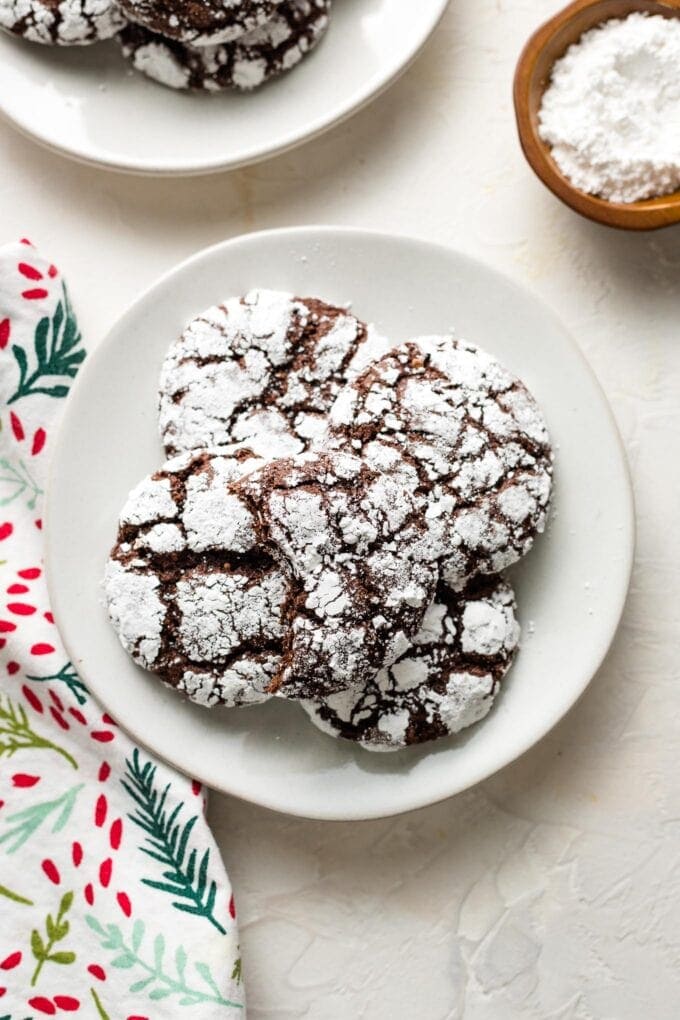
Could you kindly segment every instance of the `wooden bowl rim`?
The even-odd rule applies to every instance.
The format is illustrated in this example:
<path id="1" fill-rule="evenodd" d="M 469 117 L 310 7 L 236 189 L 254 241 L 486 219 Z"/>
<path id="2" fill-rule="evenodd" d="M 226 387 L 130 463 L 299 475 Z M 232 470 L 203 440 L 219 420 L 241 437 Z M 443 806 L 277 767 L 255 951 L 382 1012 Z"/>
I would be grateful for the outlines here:
<path id="1" fill-rule="evenodd" d="M 536 63 L 557 32 L 585 10 L 602 6 L 608 0 L 574 0 L 540 26 L 531 36 L 521 52 L 514 75 L 513 98 L 520 143 L 525 156 L 535 173 L 556 196 L 575 211 L 596 222 L 621 229 L 638 230 L 658 229 L 680 222 L 680 190 L 665 196 L 632 203 L 620 203 L 610 202 L 577 189 L 561 172 L 552 158 L 549 147 L 538 135 L 531 114 L 531 89 Z M 680 15 L 680 0 L 653 0 L 656 4 Z M 645 9 L 634 0 L 630 0 L 631 12 Z"/>

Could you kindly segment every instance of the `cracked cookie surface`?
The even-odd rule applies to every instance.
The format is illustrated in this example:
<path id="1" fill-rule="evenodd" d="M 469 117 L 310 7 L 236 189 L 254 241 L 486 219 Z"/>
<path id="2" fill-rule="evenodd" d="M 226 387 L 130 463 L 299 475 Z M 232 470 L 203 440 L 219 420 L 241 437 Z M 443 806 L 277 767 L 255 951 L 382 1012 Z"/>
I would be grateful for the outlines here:
<path id="1" fill-rule="evenodd" d="M 249 509 L 234 491 L 233 483 L 261 463 L 246 449 L 225 456 L 221 451 L 201 451 L 178 456 L 133 489 L 120 516 L 118 536 L 106 568 L 104 587 L 109 616 L 124 648 L 134 660 L 193 701 L 203 705 L 239 706 L 267 700 L 267 690 L 279 667 L 283 626 L 281 611 L 288 584 L 275 560 L 259 545 L 256 524 Z"/>
<path id="2" fill-rule="evenodd" d="M 322 39 L 329 25 L 330 0 L 284 0 L 266 22 L 230 41 L 218 42 L 219 30 L 211 38 L 204 32 L 191 43 L 183 42 L 131 21 L 118 36 L 123 53 L 137 70 L 161 84 L 174 89 L 214 92 L 230 89 L 244 92 L 256 89 L 271 79 L 294 68 Z"/>
<path id="3" fill-rule="evenodd" d="M 111 0 L 0 0 L 0 27 L 32 42 L 53 45 L 86 45 L 112 37 L 125 25 L 125 19 L 117 4 Z"/>
<path id="4" fill-rule="evenodd" d="M 371 469 L 357 457 L 341 452 L 304 455 L 274 462 L 248 475 L 235 488 L 249 499 L 254 513 L 262 519 L 262 541 L 271 543 L 295 581 L 284 611 L 286 625 L 282 666 L 274 688 L 283 696 L 297 698 L 335 691 L 373 677 L 382 666 L 396 659 L 419 627 L 437 584 L 436 555 L 422 510 L 411 492 L 395 476 Z"/>
<path id="5" fill-rule="evenodd" d="M 442 546 L 447 548 L 442 558 L 443 579 L 455 589 L 477 573 L 497 573 L 529 552 L 535 536 L 545 528 L 549 504 L 554 460 L 543 414 L 526 387 L 493 357 L 473 345 L 447 337 L 425 337 L 399 346 L 368 367 L 343 389 L 331 410 L 328 433 L 319 444 L 350 451 L 380 470 L 396 470 L 427 502 L 429 521 L 440 529 Z"/>
<path id="6" fill-rule="evenodd" d="M 169 351 L 161 372 L 159 410 L 160 433 L 168 453 L 204 446 L 246 442 L 254 451 L 267 458 L 299 454 L 325 429 L 328 411 L 346 381 L 349 367 L 367 343 L 367 327 L 345 310 L 312 298 L 299 299 L 281 291 L 254 290 L 244 297 L 234 298 L 195 317 Z"/>
<path id="7" fill-rule="evenodd" d="M 271 19 L 280 0 L 119 0 L 122 9 L 131 21 L 167 38 L 197 46 L 233 41 L 259 27 Z"/>
<path id="8" fill-rule="evenodd" d="M 440 588 L 409 648 L 390 666 L 382 670 L 374 680 L 363 686 L 350 688 L 320 700 L 303 702 L 303 706 L 313 723 L 326 734 L 352 741 L 371 751 L 394 751 L 454 734 L 484 718 L 490 710 L 503 678 L 512 664 L 518 645 L 520 632 L 516 617 L 514 596 L 509 584 L 496 577 L 477 578 L 463 591 L 456 594 Z"/>

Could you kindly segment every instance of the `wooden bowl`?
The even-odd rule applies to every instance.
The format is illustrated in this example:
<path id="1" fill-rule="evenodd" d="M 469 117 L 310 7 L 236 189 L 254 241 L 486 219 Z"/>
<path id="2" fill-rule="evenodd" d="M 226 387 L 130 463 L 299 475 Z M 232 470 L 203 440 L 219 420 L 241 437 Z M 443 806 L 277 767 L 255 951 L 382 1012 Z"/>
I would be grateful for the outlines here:
<path id="1" fill-rule="evenodd" d="M 514 103 L 521 146 L 528 161 L 537 175 L 556 196 L 581 215 L 608 226 L 632 230 L 651 230 L 680 222 L 680 191 L 658 198 L 631 203 L 614 203 L 590 195 L 575 188 L 559 169 L 552 158 L 549 146 L 540 138 L 538 130 L 538 111 L 555 62 L 583 33 L 609 19 L 624 17 L 637 10 L 670 17 L 680 16 L 680 0 L 576 0 L 535 32 L 526 45 L 519 59 L 514 80 Z"/>

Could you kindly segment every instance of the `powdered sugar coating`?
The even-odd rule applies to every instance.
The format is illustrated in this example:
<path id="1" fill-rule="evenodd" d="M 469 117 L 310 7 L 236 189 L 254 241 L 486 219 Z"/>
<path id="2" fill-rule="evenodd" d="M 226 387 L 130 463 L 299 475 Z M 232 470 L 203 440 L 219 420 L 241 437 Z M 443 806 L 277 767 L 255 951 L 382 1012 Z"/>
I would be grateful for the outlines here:
<path id="1" fill-rule="evenodd" d="M 190 89 L 215 93 L 227 89 L 250 91 L 279 75 L 294 68 L 321 40 L 329 25 L 330 0 L 284 0 L 266 23 L 230 41 L 216 43 L 216 39 L 232 30 L 228 27 L 201 32 L 190 45 L 139 24 L 129 23 L 119 36 L 123 52 L 136 69 L 159 83 L 175 89 Z M 191 34 L 190 27 L 179 22 L 175 28 L 183 35 Z M 217 4 L 211 10 L 219 9 Z"/>
<path id="2" fill-rule="evenodd" d="M 200 4 L 192 0 L 119 0 L 122 9 L 130 20 L 168 38 L 195 46 L 231 42 L 261 26 L 272 18 L 276 10 L 277 0 L 201 0 Z"/>
<path id="3" fill-rule="evenodd" d="M 283 633 L 282 608 L 289 584 L 277 563 L 260 547 L 257 523 L 251 511 L 234 490 L 235 481 L 262 463 L 244 448 L 225 455 L 224 451 L 199 451 L 175 457 L 154 475 L 142 481 L 129 496 L 121 517 L 117 543 L 107 564 L 104 586 L 109 615 L 123 645 L 136 662 L 159 675 L 160 679 L 201 705 L 221 704 L 234 706 L 266 701 L 268 688 L 280 665 L 280 652 Z"/>
<path id="4" fill-rule="evenodd" d="M 125 20 L 115 0 L 0 0 L 0 27 L 34 43 L 65 45 L 86 45 L 112 37 L 124 26 Z"/>
<path id="5" fill-rule="evenodd" d="M 367 339 L 367 327 L 348 312 L 314 299 L 299 299 L 282 292 L 255 289 L 243 298 L 233 298 L 195 318 L 168 352 L 161 372 L 159 420 L 162 439 L 168 452 L 242 442 L 266 459 L 300 454 L 326 428 L 328 411 L 346 379 L 348 367 Z"/>
<path id="6" fill-rule="evenodd" d="M 321 446 L 351 450 L 372 466 L 395 471 L 426 500 L 428 521 L 441 532 L 443 577 L 450 586 L 458 587 L 477 572 L 497 573 L 527 553 L 536 535 L 545 528 L 550 498 L 553 462 L 548 433 L 541 410 L 524 385 L 495 359 L 477 347 L 449 337 L 425 337 L 399 346 L 370 366 L 342 390 L 331 411 L 328 434 L 319 441 Z"/>
<path id="7" fill-rule="evenodd" d="M 508 584 L 497 577 L 475 580 L 464 592 L 456 595 L 442 588 L 426 613 L 421 629 L 408 649 L 390 666 L 379 673 L 375 680 L 361 687 L 356 686 L 320 700 L 303 702 L 303 706 L 316 726 L 330 735 L 351 740 L 371 751 L 392 751 L 453 734 L 481 720 L 490 710 L 503 678 L 511 666 L 519 641 L 519 627 L 516 619 L 514 596 Z"/>
<path id="8" fill-rule="evenodd" d="M 263 538 L 274 545 L 295 581 L 284 613 L 288 628 L 284 640 L 282 668 L 275 686 L 279 694 L 294 698 L 332 692 L 366 680 L 401 653 L 419 626 L 436 587 L 437 567 L 423 513 L 412 493 L 395 476 L 376 471 L 354 456 L 342 452 L 304 455 L 272 463 L 248 476 L 235 487 L 247 496 L 262 520 Z"/>

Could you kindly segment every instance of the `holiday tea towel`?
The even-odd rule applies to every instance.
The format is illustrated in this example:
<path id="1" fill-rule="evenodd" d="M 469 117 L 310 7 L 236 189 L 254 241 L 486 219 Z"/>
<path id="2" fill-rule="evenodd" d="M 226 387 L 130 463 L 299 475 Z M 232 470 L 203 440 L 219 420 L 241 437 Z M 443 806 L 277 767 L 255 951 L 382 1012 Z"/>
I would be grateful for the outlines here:
<path id="1" fill-rule="evenodd" d="M 160 764 L 145 750 L 135 747 L 93 699 L 65 655 L 48 606 L 41 556 L 41 509 L 49 451 L 61 404 L 86 355 L 65 284 L 56 268 L 25 241 L 0 250 L 0 1020 L 35 1020 L 47 1016 L 108 1020 L 219 1020 L 245 1016 L 234 906 L 228 879 L 205 820 L 203 788 Z"/>

